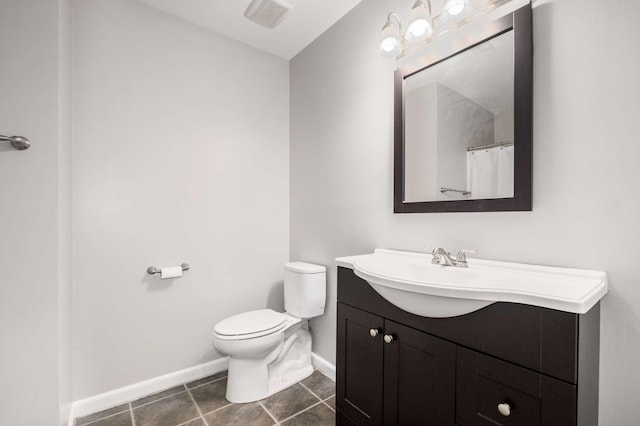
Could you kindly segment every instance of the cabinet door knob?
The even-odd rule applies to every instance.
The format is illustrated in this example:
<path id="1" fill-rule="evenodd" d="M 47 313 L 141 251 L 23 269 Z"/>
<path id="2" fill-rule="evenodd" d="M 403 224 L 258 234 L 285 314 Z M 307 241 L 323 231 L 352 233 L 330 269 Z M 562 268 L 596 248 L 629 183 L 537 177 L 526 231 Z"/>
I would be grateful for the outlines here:
<path id="1" fill-rule="evenodd" d="M 389 334 L 384 336 L 384 341 L 387 343 L 391 343 L 394 339 L 393 335 L 389 335 Z"/>
<path id="2" fill-rule="evenodd" d="M 500 414 L 506 417 L 509 416 L 510 416 L 511 410 L 511 408 L 509 404 L 507 403 L 499 403 L 497 407 Z"/>
<path id="3" fill-rule="evenodd" d="M 380 333 L 380 329 L 375 328 L 371 328 L 369 332 L 371 337 L 375 337 Z"/>

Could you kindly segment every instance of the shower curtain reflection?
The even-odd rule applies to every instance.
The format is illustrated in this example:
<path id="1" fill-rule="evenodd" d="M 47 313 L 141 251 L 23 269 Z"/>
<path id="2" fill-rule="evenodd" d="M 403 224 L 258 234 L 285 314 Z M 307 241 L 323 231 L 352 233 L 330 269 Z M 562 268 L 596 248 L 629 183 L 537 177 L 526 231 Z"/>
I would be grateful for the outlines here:
<path id="1" fill-rule="evenodd" d="M 513 146 L 502 146 L 479 150 L 472 150 L 467 152 L 467 187 L 474 199 L 497 198 L 509 198 L 513 196 L 514 163 Z"/>

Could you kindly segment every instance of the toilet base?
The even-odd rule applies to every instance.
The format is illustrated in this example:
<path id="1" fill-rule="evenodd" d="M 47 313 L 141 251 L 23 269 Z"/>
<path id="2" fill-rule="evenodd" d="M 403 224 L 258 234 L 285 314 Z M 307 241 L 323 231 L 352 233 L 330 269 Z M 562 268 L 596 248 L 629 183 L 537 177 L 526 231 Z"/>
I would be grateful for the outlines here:
<path id="1" fill-rule="evenodd" d="M 279 392 L 303 380 L 312 375 L 313 371 L 313 367 L 310 365 L 304 367 L 297 371 L 291 373 L 285 378 L 276 378 L 269 381 L 269 396 Z"/>
<path id="2" fill-rule="evenodd" d="M 266 356 L 260 359 L 253 358 L 243 359 L 236 357 L 230 357 L 227 384 L 226 399 L 233 403 L 245 403 L 260 400 L 272 395 L 310 376 L 314 372 L 311 363 L 311 338 L 305 322 Z"/>

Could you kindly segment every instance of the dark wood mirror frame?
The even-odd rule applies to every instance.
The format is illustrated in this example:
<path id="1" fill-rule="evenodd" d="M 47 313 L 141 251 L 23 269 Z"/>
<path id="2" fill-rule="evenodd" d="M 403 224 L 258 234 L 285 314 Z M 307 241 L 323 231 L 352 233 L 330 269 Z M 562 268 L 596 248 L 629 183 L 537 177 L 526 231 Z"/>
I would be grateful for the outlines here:
<path id="1" fill-rule="evenodd" d="M 533 76 L 532 13 L 530 4 L 515 11 L 492 23 L 490 33 L 484 34 L 477 40 L 443 58 L 439 58 L 420 70 L 404 74 L 402 70 L 396 70 L 394 80 L 394 213 L 461 212 L 520 211 L 532 211 L 532 154 Z M 514 197 L 510 198 L 440 201 L 404 202 L 405 185 L 404 178 L 405 173 L 404 160 L 405 143 L 404 136 L 404 79 L 424 69 L 446 60 L 485 41 L 513 29 L 514 39 L 514 138 L 516 142 L 514 146 Z"/>

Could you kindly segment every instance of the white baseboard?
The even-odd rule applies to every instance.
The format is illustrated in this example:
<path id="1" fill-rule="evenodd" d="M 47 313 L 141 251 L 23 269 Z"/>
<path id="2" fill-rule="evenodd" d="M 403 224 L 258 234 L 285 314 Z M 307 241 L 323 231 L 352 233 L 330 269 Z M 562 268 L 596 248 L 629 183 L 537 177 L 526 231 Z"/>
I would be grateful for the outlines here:
<path id="1" fill-rule="evenodd" d="M 186 383 L 193 381 L 227 370 L 228 366 L 228 358 L 226 357 L 178 371 L 120 388 L 84 399 L 76 401 L 72 404 L 69 417 L 69 426 L 73 426 L 75 418 L 84 416 L 108 409 L 130 401 Z"/>
<path id="2" fill-rule="evenodd" d="M 228 358 L 225 357 L 206 363 L 137 383 L 84 399 L 76 401 L 70 406 L 68 426 L 73 426 L 75 418 L 81 417 L 111 408 L 130 401 L 186 383 L 193 381 L 227 370 L 228 366 Z M 312 352 L 312 365 L 328 377 L 335 381 L 336 377 L 336 366 Z"/>
<path id="3" fill-rule="evenodd" d="M 312 365 L 321 372 L 335 382 L 336 378 L 336 367 L 332 364 L 318 355 L 312 352 Z"/>
<path id="4" fill-rule="evenodd" d="M 66 419 L 68 419 L 67 424 L 67 426 L 74 426 L 74 421 L 76 417 L 73 402 L 69 407 L 67 415 Z M 61 414 L 60 425 L 64 425 L 65 416 L 64 418 L 63 415 L 65 414 Z"/>

